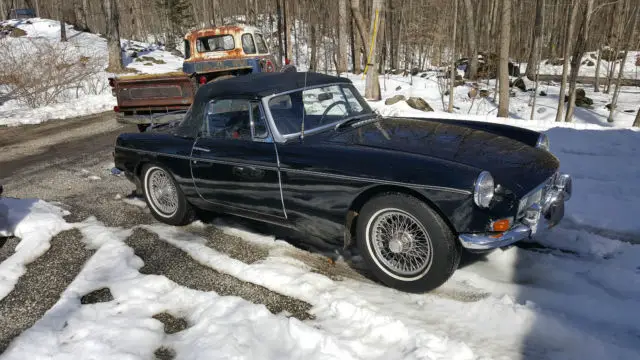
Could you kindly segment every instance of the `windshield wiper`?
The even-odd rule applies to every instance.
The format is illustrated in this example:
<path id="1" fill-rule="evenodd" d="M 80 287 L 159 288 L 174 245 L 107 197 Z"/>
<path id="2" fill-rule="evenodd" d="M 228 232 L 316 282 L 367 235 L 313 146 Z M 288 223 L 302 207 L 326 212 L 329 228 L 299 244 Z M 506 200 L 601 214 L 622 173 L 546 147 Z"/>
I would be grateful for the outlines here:
<path id="1" fill-rule="evenodd" d="M 367 114 L 363 114 L 350 117 L 337 124 L 335 127 L 335 130 L 338 130 L 347 126 L 352 125 L 361 121 L 366 118 L 371 117 L 373 116 L 375 120 L 379 119 L 380 117 L 381 116 L 375 113 L 369 113 Z"/>

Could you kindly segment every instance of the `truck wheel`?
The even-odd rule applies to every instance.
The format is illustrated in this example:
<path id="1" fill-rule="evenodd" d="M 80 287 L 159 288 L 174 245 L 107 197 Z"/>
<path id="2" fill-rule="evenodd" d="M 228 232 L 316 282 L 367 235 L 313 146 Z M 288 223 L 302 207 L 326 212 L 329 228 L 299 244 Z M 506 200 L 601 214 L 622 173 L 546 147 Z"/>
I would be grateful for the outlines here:
<path id="1" fill-rule="evenodd" d="M 386 285 L 405 292 L 420 293 L 430 291 L 440 286 L 449 279 L 460 263 L 461 249 L 452 232 L 442 218 L 428 205 L 414 197 L 400 193 L 387 193 L 375 197 L 365 204 L 361 210 L 357 222 L 357 244 L 368 267 L 378 279 Z"/>
<path id="2" fill-rule="evenodd" d="M 194 212 L 193 208 L 186 199 L 179 186 L 173 177 L 167 169 L 161 166 L 153 164 L 146 164 L 142 170 L 142 184 L 146 202 L 153 216 L 159 221 L 171 225 L 180 226 L 189 224 L 194 218 Z"/>
<path id="3" fill-rule="evenodd" d="M 147 124 L 139 124 L 137 125 L 139 132 L 145 132 L 148 128 L 151 125 Z"/>

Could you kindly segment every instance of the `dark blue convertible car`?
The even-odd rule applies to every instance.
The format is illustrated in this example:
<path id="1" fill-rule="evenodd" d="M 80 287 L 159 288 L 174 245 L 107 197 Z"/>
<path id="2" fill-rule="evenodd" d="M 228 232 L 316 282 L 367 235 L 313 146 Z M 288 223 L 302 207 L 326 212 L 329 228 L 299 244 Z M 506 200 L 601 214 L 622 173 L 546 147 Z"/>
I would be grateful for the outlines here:
<path id="1" fill-rule="evenodd" d="M 200 88 L 190 109 L 179 123 L 158 128 L 150 132 L 120 134 L 114 152 L 116 167 L 122 170 L 144 195 L 152 214 L 163 223 L 182 226 L 192 221 L 195 209 L 236 215 L 295 229 L 307 240 L 345 247 L 357 246 L 373 274 L 386 285 L 405 291 L 424 292 L 442 285 L 457 268 L 462 250 L 484 252 L 532 237 L 540 229 L 556 225 L 564 215 L 564 202 L 571 196 L 571 177 L 559 172 L 559 161 L 549 151 L 548 140 L 544 134 L 520 128 L 482 122 L 416 118 L 383 117 L 373 111 L 348 79 L 313 73 L 290 72 L 256 74 L 219 81 Z"/>

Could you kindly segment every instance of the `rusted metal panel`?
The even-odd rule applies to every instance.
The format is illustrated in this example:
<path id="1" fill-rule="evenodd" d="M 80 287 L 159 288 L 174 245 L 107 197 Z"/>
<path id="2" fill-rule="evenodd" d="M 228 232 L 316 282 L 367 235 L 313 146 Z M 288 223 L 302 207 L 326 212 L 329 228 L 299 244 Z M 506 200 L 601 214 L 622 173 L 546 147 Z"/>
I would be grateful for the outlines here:
<path id="1" fill-rule="evenodd" d="M 162 108 L 176 106 L 180 108 L 187 107 L 192 103 L 195 92 L 195 85 L 192 79 L 185 75 L 177 76 L 132 77 L 125 79 L 114 79 L 114 92 L 118 100 L 118 106 L 121 111 L 126 111 L 131 108 L 156 107 Z"/>

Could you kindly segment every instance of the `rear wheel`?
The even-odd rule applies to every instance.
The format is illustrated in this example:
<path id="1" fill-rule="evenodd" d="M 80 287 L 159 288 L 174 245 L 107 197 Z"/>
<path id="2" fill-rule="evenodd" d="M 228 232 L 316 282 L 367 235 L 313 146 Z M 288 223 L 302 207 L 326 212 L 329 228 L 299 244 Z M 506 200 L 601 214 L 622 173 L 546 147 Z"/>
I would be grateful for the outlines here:
<path id="1" fill-rule="evenodd" d="M 190 223 L 194 217 L 194 212 L 192 206 L 187 201 L 184 195 L 175 180 L 167 169 L 158 165 L 150 164 L 143 167 L 142 174 L 142 183 L 146 202 L 153 216 L 158 220 L 164 223 L 180 226 Z"/>
<path id="2" fill-rule="evenodd" d="M 145 132 L 150 125 L 148 124 L 138 124 L 137 127 L 140 133 L 141 132 Z"/>
<path id="3" fill-rule="evenodd" d="M 419 293 L 429 291 L 438 287 L 448 280 L 459 264 L 461 252 L 460 246 L 455 240 L 455 236 L 441 217 L 425 203 L 411 196 L 400 193 L 388 193 L 373 198 L 363 206 L 357 221 L 357 243 L 365 261 L 375 276 L 386 285 L 402 291 Z"/>

